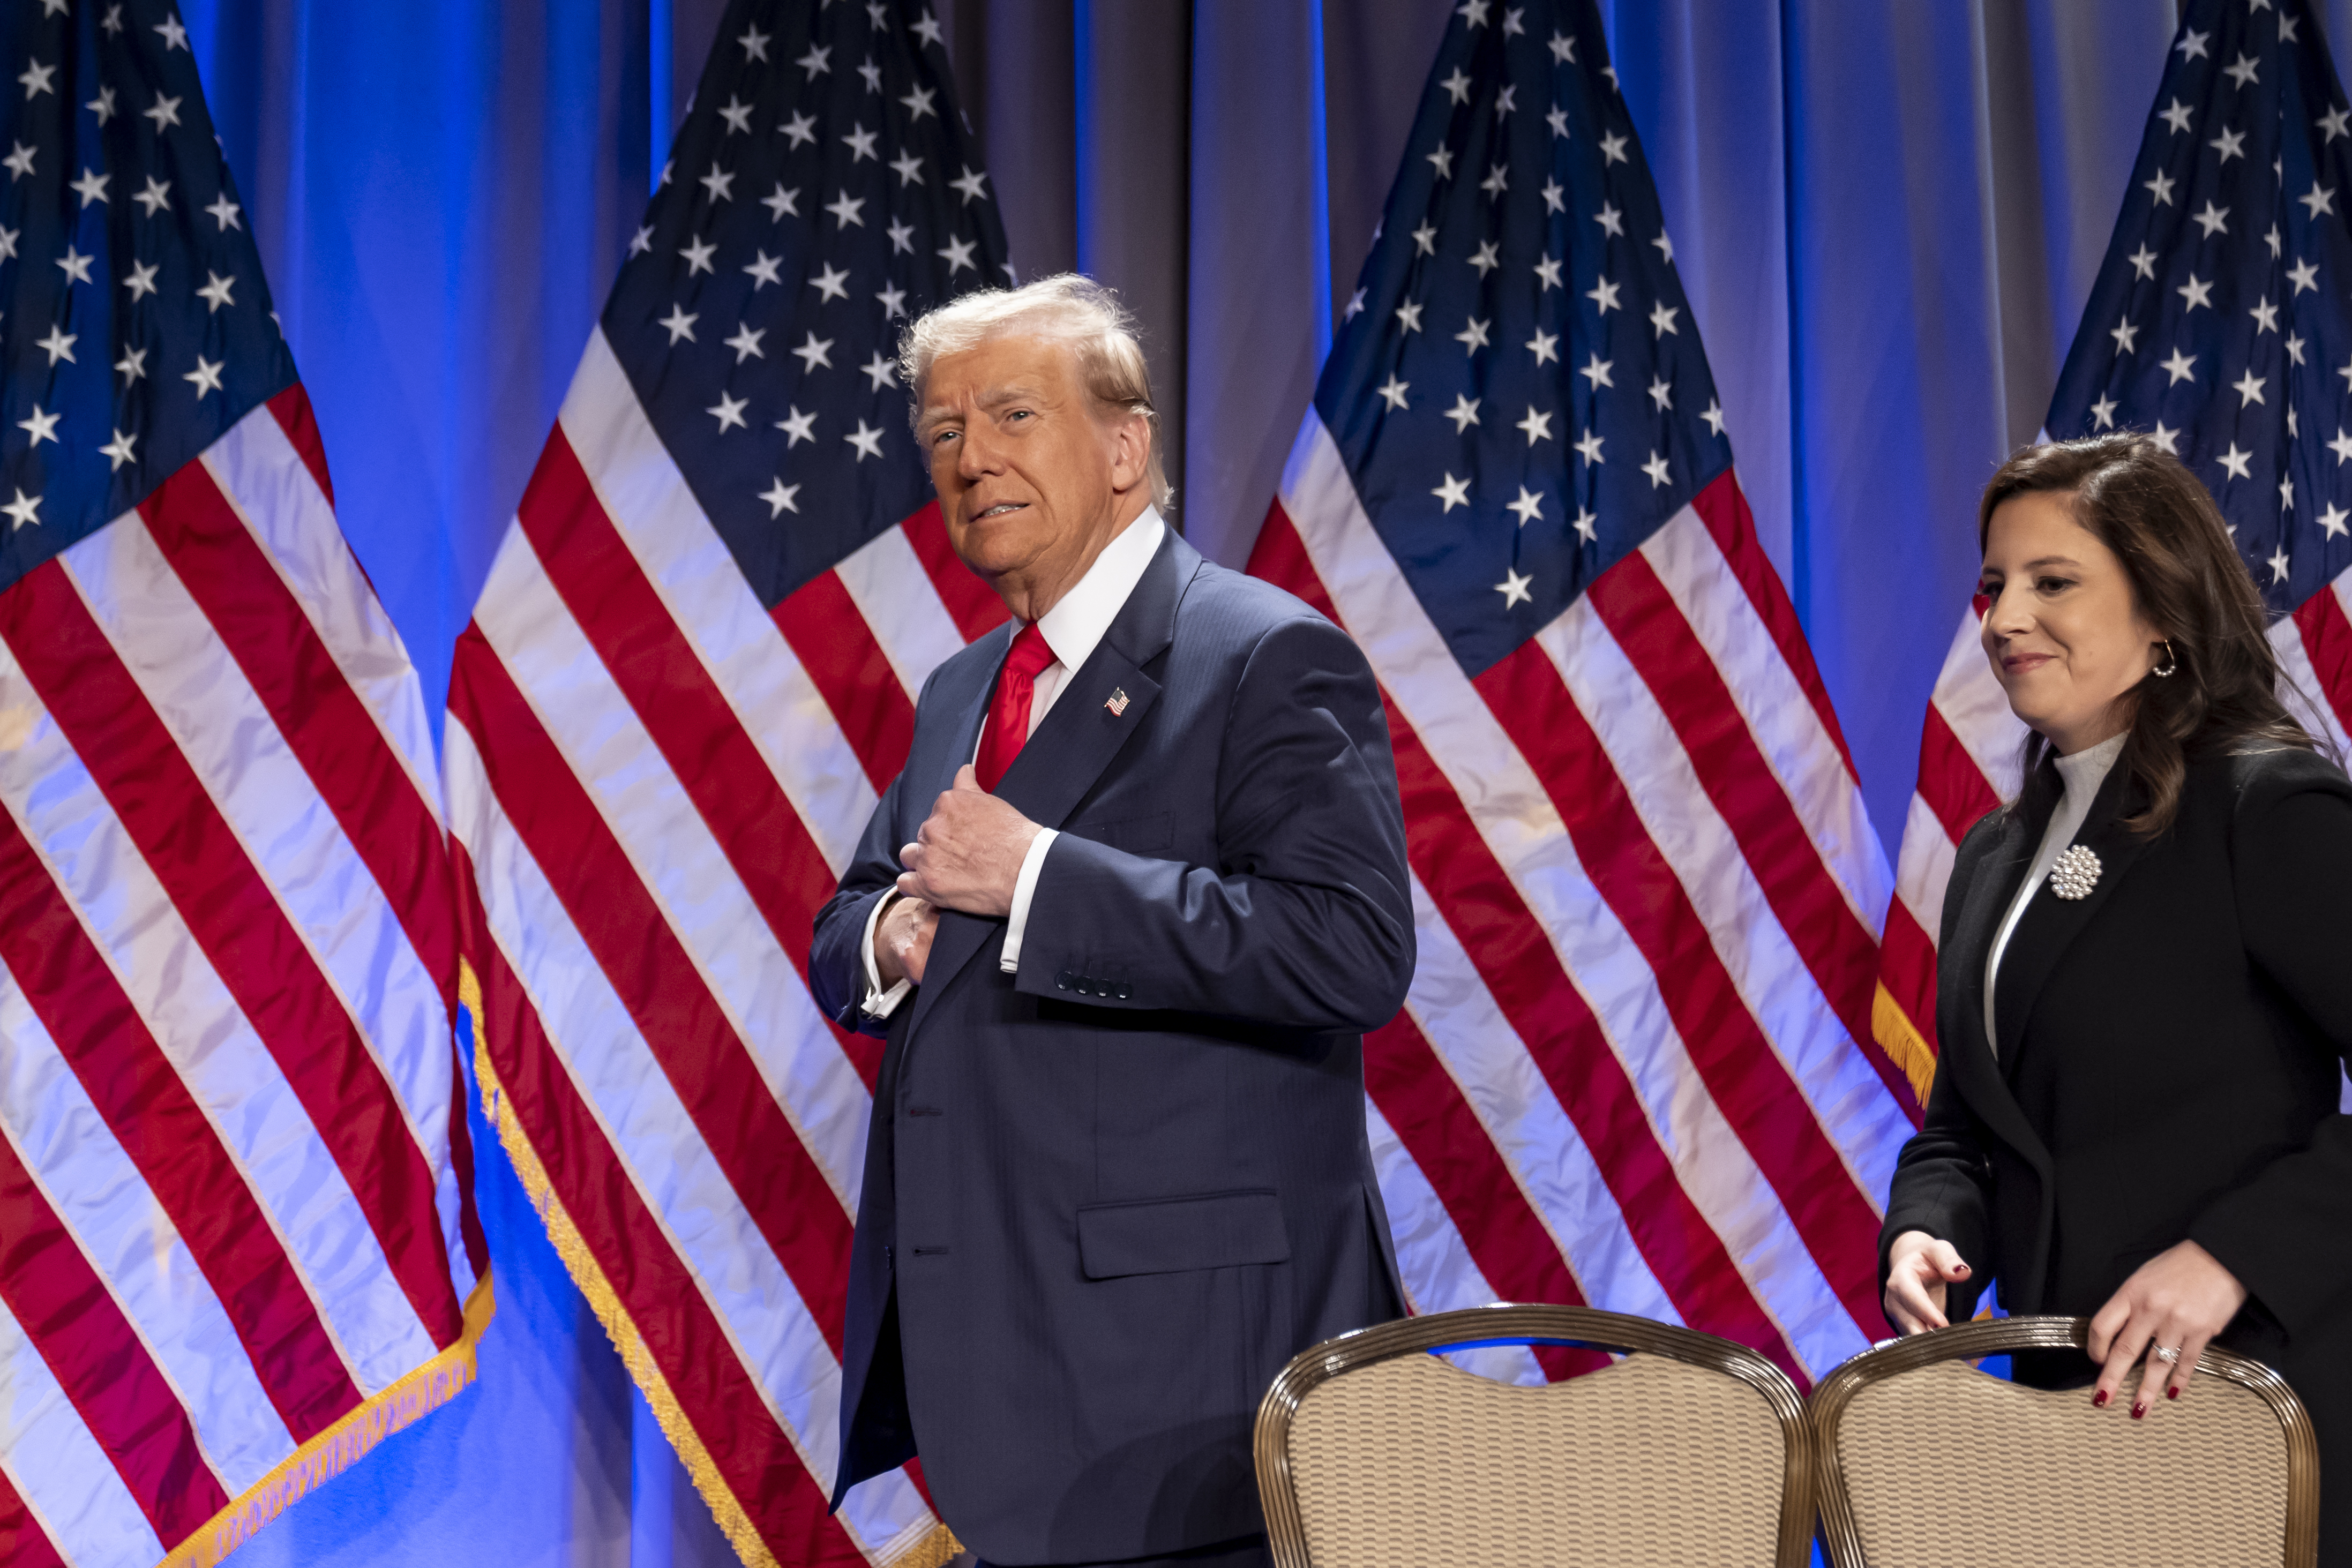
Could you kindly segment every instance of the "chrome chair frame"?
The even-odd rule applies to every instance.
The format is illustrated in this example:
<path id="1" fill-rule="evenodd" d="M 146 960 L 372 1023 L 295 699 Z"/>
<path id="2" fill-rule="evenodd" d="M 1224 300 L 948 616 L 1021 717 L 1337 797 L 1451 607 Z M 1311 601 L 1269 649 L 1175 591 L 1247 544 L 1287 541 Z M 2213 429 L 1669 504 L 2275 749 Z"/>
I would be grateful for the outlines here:
<path id="1" fill-rule="evenodd" d="M 1940 1362 L 1975 1359 L 2022 1350 L 2088 1349 L 2089 1318 L 2025 1316 L 1979 1321 L 1888 1342 L 1847 1360 L 1816 1385 L 1809 1402 L 1816 1448 L 1824 1542 L 1832 1568 L 1866 1568 L 1860 1535 L 1836 1443 L 1843 1415 L 1860 1391 L 1885 1378 Z M 2283 1568 L 2315 1568 L 2319 1501 L 2317 1448 L 2308 1414 L 2292 1389 L 2277 1373 L 2260 1362 L 2210 1345 L 2199 1356 L 2196 1373 L 2242 1386 L 2259 1396 L 2281 1423 L 2288 1455 L 2287 1511 Z"/>
<path id="2" fill-rule="evenodd" d="M 1324 1341 L 1296 1356 L 1276 1378 L 1261 1404 L 1255 1427 L 1255 1460 L 1276 1568 L 1312 1568 L 1287 1448 L 1292 1420 L 1305 1396 L 1318 1385 L 1355 1369 L 1407 1354 L 1493 1343 L 1554 1343 L 1651 1354 L 1720 1372 L 1750 1385 L 1762 1396 L 1780 1425 L 1784 1445 L 1783 1487 L 1774 1559 L 1775 1568 L 1804 1568 L 1810 1559 L 1817 1470 L 1812 1430 L 1803 1399 L 1785 1372 L 1758 1353 L 1734 1342 L 1689 1329 L 1588 1307 L 1501 1303 L 1395 1321 Z"/>

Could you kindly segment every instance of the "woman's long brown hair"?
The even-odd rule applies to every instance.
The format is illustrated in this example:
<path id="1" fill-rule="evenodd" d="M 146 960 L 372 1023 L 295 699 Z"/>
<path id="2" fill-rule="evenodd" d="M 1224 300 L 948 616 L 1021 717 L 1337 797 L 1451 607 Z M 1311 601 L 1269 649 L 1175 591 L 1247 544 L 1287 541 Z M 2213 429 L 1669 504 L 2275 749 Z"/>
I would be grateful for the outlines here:
<path id="1" fill-rule="evenodd" d="M 2126 823 L 2138 836 L 2160 835 L 2177 817 L 2189 762 L 2200 757 L 2267 747 L 2315 748 L 2315 742 L 2279 697 L 2280 666 L 2266 635 L 2267 609 L 2206 486 L 2178 459 L 2144 434 L 2121 434 L 2021 448 L 1995 473 L 1979 503 L 1979 548 L 1985 548 L 1994 511 L 2006 500 L 2032 492 L 2064 497 L 2076 522 L 2114 551 L 2126 569 L 2138 610 L 2168 641 L 2176 668 L 2168 677 L 2147 676 L 2125 696 L 2134 713 L 2119 763 L 2147 805 Z M 2030 732 L 2022 757 L 2028 787 L 2051 749 L 2047 737 Z"/>

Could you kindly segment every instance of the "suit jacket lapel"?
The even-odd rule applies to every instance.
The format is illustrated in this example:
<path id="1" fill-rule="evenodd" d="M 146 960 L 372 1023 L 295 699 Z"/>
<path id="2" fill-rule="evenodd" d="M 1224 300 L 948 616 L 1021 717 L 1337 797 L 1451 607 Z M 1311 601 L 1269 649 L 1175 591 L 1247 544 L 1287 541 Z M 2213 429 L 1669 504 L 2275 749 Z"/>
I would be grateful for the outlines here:
<path id="1" fill-rule="evenodd" d="M 2004 1070 L 2014 1065 L 2021 1048 L 2023 1030 L 2039 993 L 2071 944 L 2098 913 L 2147 846 L 2147 841 L 2131 833 L 2123 821 L 2138 802 L 2126 800 L 2127 781 L 2121 767 L 2111 768 L 2074 841 L 2094 852 L 2101 866 L 2089 895 L 2078 900 L 2059 899 L 2046 884 L 2035 890 L 2009 941 L 1996 981 L 1995 1020 Z"/>
<path id="2" fill-rule="evenodd" d="M 1090 656 L 1073 673 L 1001 780 L 995 793 L 1044 828 L 1059 829 L 1156 704 L 1161 685 L 1144 672 L 1171 643 L 1177 606 L 1202 560 L 1197 552 L 1171 528 L 1124 605 Z M 909 1029 L 919 1028 L 929 1006 L 1004 923 L 945 910 L 941 915 Z M 1003 661 L 1003 653 L 982 665 L 991 674 L 961 733 L 964 747 L 955 765 L 969 760 Z M 1009 652 L 1012 632 L 999 629 Z"/>
<path id="3" fill-rule="evenodd" d="M 1202 559 L 1171 528 L 1092 654 L 1070 675 L 1051 710 L 1010 766 L 996 792 L 1033 821 L 1058 830 L 1155 706 L 1161 686 L 1144 671 L 1172 642 L 1176 608 Z"/>
<path id="4" fill-rule="evenodd" d="M 2049 1155 L 2004 1079 L 1985 1032 L 1983 988 L 1986 958 L 1994 934 L 2028 866 L 2048 821 L 2049 812 L 2011 811 L 2004 815 L 1971 883 L 1947 950 L 1938 955 L 1938 963 L 1956 977 L 1960 995 L 1956 1018 L 1942 1020 L 1941 1064 L 1951 1072 L 1961 1096 L 1991 1130 L 2046 1173 Z"/>
<path id="5" fill-rule="evenodd" d="M 988 653 L 969 662 L 969 684 L 944 690 L 945 675 L 925 695 L 955 716 L 948 728 L 944 752 L 928 752 L 909 757 L 908 788 L 902 791 L 902 842 L 909 841 L 929 813 L 937 795 L 951 787 L 958 769 L 972 760 L 1000 672 L 1018 627 L 1010 621 L 989 633 L 982 643 Z M 996 923 L 942 910 L 926 967 L 926 981 L 943 981 L 969 961 Z M 910 1023 L 921 1016 L 926 999 L 945 987 L 926 983 L 917 988 Z M 921 767 L 919 780 L 912 770 Z"/>

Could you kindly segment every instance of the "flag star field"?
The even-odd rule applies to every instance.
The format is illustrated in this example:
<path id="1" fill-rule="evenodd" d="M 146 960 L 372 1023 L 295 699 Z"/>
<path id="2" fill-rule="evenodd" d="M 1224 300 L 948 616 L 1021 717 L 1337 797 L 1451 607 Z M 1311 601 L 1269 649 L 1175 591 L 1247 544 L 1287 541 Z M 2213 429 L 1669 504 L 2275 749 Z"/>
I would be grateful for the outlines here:
<path id="1" fill-rule="evenodd" d="M 2112 241 L 2053 402 L 2046 429 L 2059 438 L 2131 429 L 2145 431 L 2189 464 L 2214 494 L 2245 561 L 2275 612 L 2294 611 L 2352 564 L 2352 120 L 2326 47 L 2301 6 L 2286 0 L 2275 6 L 2195 6 L 2174 43 Z"/>
<path id="2" fill-rule="evenodd" d="M 101 5 L 11 5 L 0 22 L 0 65 L 20 68 L 0 88 L 8 103 L 0 196 L 0 362 L 6 373 L 0 412 L 0 589 L 119 515 L 296 377 L 277 327 L 254 239 L 215 137 L 183 25 L 166 6 L 123 0 Z"/>
<path id="3" fill-rule="evenodd" d="M 722 33 L 698 93 L 713 99 L 688 120 L 603 318 L 616 356 L 704 508 L 766 603 L 779 601 L 929 499 L 928 470 L 914 448 L 896 361 L 898 334 L 915 318 L 957 293 L 1011 282 L 1003 232 L 975 152 L 946 94 L 947 62 L 940 26 L 925 15 L 912 33 L 881 4 L 761 8 Z"/>
<path id="4" fill-rule="evenodd" d="M 1358 291 L 1351 298 L 1316 402 L 1358 478 L 1368 513 L 1466 671 L 1475 675 L 1550 620 L 1731 465 L 1714 383 L 1675 270 L 1654 184 L 1607 60 L 1597 16 L 1564 5 L 1538 37 L 1527 18 L 1549 7 L 1513 6 L 1449 35 Z"/>

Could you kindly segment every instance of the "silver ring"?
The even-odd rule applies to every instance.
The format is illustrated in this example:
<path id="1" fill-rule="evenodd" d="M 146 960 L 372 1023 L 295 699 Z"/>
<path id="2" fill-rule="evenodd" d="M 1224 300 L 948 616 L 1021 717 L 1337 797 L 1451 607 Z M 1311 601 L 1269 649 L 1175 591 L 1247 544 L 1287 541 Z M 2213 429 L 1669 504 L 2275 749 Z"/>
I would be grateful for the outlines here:
<path id="1" fill-rule="evenodd" d="M 2180 1352 L 2178 1348 L 2160 1346 L 2156 1349 L 2157 1359 L 2167 1364 L 2177 1364 L 2180 1359 Z"/>

